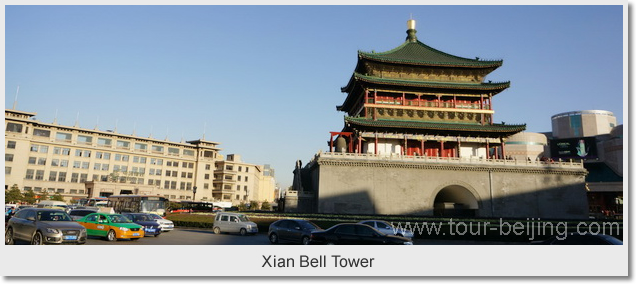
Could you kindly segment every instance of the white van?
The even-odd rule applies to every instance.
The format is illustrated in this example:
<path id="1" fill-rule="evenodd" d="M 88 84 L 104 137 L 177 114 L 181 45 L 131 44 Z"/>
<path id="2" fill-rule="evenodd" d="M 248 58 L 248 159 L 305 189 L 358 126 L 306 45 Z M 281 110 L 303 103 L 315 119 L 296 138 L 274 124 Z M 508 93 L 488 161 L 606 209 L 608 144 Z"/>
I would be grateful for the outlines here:
<path id="1" fill-rule="evenodd" d="M 213 228 L 215 234 L 226 233 L 238 233 L 242 235 L 250 234 L 254 234 L 258 233 L 258 229 L 257 224 L 249 220 L 246 215 L 238 213 L 232 213 L 218 212 L 215 219 L 214 223 Z"/>
<path id="2" fill-rule="evenodd" d="M 59 209 L 63 210 L 67 212 L 71 210 L 70 209 L 66 203 L 61 201 L 45 200 L 46 201 L 42 201 L 37 204 L 36 205 L 37 208 L 48 208 Z"/>

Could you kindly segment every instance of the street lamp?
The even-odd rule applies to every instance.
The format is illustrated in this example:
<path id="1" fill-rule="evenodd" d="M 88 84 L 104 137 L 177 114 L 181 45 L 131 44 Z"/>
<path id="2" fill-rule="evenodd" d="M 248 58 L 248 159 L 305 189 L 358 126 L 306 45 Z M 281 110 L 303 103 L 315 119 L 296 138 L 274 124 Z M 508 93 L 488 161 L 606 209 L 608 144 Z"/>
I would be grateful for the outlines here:
<path id="1" fill-rule="evenodd" d="M 197 186 L 194 186 L 193 189 L 193 201 L 195 201 L 196 192 L 197 190 Z"/>

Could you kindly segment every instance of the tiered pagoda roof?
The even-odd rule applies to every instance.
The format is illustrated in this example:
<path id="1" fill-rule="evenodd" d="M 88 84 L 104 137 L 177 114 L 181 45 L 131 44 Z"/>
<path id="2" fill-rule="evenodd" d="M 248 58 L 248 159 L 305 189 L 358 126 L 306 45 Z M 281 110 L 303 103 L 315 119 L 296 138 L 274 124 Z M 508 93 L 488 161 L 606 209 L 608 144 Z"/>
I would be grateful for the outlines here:
<path id="1" fill-rule="evenodd" d="M 424 130 L 424 129 L 437 132 L 442 132 L 446 131 L 453 132 L 460 132 L 469 133 L 471 132 L 483 134 L 504 134 L 505 136 L 514 134 L 525 130 L 527 124 L 484 124 L 486 125 L 477 124 L 441 122 L 402 120 L 374 120 L 365 118 L 345 116 L 345 129 L 355 126 L 369 128 L 380 129 L 378 128 L 401 130 L 407 129 L 416 130 Z"/>

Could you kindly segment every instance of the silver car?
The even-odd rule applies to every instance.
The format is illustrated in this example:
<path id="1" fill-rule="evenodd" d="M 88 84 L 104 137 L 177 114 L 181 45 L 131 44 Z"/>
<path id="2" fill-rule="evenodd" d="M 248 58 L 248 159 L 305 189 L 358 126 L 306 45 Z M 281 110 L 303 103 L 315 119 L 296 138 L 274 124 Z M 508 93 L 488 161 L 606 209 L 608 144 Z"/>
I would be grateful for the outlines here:
<path id="1" fill-rule="evenodd" d="M 407 229 L 403 228 L 397 228 L 393 226 L 389 223 L 385 221 L 377 220 L 365 220 L 358 223 L 371 226 L 379 231 L 388 235 L 392 235 L 404 237 L 411 239 L 413 238 L 414 234 L 413 232 Z"/>
<path id="2" fill-rule="evenodd" d="M 77 222 L 72 221 L 71 217 L 63 210 L 42 208 L 29 208 L 18 211 L 8 222 L 5 235 L 5 245 L 10 245 L 14 244 L 16 240 L 22 240 L 30 242 L 32 245 L 55 244 L 85 244 L 87 237 L 87 233 L 85 228 Z"/>
<path id="3" fill-rule="evenodd" d="M 152 213 L 148 213 L 148 216 L 154 219 L 155 222 L 159 223 L 159 225 L 161 229 L 162 232 L 166 232 L 174 230 L 174 225 L 173 221 L 166 219 L 162 217 L 157 214 Z"/>
<path id="4" fill-rule="evenodd" d="M 249 220 L 246 215 L 237 213 L 229 213 L 221 212 L 216 214 L 215 220 L 213 226 L 213 230 L 215 234 L 226 233 L 238 233 L 241 235 L 254 234 L 258 233 L 258 229 L 257 224 Z"/>

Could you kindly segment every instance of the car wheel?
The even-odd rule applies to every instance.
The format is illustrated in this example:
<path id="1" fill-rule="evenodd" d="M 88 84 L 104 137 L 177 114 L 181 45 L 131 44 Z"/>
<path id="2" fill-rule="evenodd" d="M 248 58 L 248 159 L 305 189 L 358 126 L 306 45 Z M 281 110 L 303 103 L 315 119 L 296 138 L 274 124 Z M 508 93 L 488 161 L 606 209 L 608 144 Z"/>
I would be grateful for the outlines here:
<path id="1" fill-rule="evenodd" d="M 38 231 L 34 236 L 31 243 L 33 245 L 42 245 L 44 244 L 43 239 L 42 233 Z"/>
<path id="2" fill-rule="evenodd" d="M 155 234 L 154 237 L 157 237 L 161 234 Z"/>
<path id="3" fill-rule="evenodd" d="M 9 227 L 5 235 L 5 245 L 13 245 L 14 243 L 13 233 L 13 229 Z"/>
<path id="4" fill-rule="evenodd" d="M 107 240 L 112 242 L 117 240 L 115 231 L 114 230 L 110 230 L 107 235 Z"/>
<path id="5" fill-rule="evenodd" d="M 269 241 L 273 244 L 277 244 L 279 240 L 278 241 L 278 237 L 276 233 L 273 233 L 269 235 Z"/>
<path id="6" fill-rule="evenodd" d="M 310 238 L 306 236 L 302 238 L 302 244 L 305 245 L 309 245 L 310 241 Z"/>
<path id="7" fill-rule="evenodd" d="M 218 227 L 214 227 L 213 231 L 214 231 L 215 234 L 220 234 L 221 232 L 220 228 Z"/>
<path id="8" fill-rule="evenodd" d="M 400 233 L 399 232 L 396 236 L 402 237 L 404 236 Z"/>
<path id="9" fill-rule="evenodd" d="M 247 233 L 246 229 L 245 228 L 241 228 L 240 230 L 240 234 L 241 236 L 245 236 Z"/>

